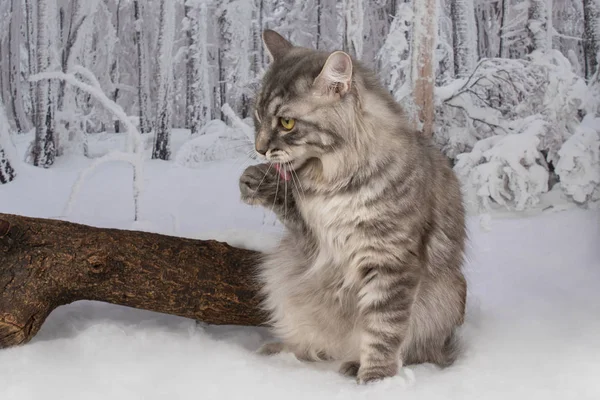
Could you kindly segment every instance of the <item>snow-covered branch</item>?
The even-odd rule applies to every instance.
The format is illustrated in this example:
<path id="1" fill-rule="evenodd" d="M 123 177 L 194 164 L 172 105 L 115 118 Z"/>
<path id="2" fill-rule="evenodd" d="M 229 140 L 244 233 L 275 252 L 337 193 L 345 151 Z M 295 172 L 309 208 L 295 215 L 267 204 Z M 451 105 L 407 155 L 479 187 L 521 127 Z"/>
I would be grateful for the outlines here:
<path id="1" fill-rule="evenodd" d="M 114 151 L 103 156 L 97 159 L 81 172 L 77 180 L 74 185 L 64 212 L 66 214 L 70 213 L 79 190 L 86 178 L 102 164 L 113 161 L 124 161 L 130 163 L 133 168 L 133 184 L 134 218 L 137 221 L 139 217 L 139 203 L 142 191 L 143 173 L 143 143 L 141 135 L 136 127 L 118 104 L 108 98 L 100 88 L 99 84 L 93 73 L 83 67 L 79 66 L 72 70 L 91 81 L 91 85 L 78 79 L 73 73 L 53 72 L 42 72 L 30 77 L 30 81 L 35 82 L 46 79 L 50 80 L 55 79 L 62 80 L 89 94 L 97 100 L 117 117 L 123 124 L 127 130 L 129 138 L 127 152 Z"/>
<path id="2" fill-rule="evenodd" d="M 130 138 L 132 146 L 127 150 L 137 153 L 142 153 L 143 143 L 141 135 L 131 120 L 126 114 L 120 105 L 117 104 L 106 96 L 99 86 L 97 79 L 93 79 L 91 84 L 86 83 L 78 79 L 74 74 L 55 71 L 49 71 L 36 74 L 30 77 L 30 81 L 35 82 L 47 79 L 49 80 L 54 79 L 63 80 L 68 83 L 89 94 L 97 100 L 120 120 L 126 128 Z M 94 73 L 80 66 L 73 67 L 73 71 L 87 78 Z"/>
<path id="3" fill-rule="evenodd" d="M 225 103 L 221 109 L 224 115 L 229 118 L 233 126 L 238 128 L 242 130 L 250 142 L 254 142 L 254 129 L 239 118 L 233 110 L 229 104 Z"/>

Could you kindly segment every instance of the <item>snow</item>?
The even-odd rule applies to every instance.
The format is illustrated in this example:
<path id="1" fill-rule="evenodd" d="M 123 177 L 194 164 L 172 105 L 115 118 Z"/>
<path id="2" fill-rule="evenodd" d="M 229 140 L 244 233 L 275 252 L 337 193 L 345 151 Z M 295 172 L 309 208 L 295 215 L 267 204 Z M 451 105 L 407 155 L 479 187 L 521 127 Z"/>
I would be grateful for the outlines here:
<path id="1" fill-rule="evenodd" d="M 270 338 L 265 328 L 210 326 L 186 319 L 102 303 L 82 301 L 55 310 L 34 340 L 25 346 L 0 351 L 0 400 L 47 399 L 232 399 L 338 399 L 564 399 L 593 400 L 600 398 L 600 336 L 600 211 L 575 209 L 529 217 L 514 214 L 505 219 L 493 214 L 469 218 L 470 239 L 466 269 L 469 284 L 468 311 L 462 334 L 467 350 L 454 366 L 442 371 L 430 365 L 404 367 L 397 377 L 369 386 L 360 386 L 336 373 L 334 364 L 303 363 L 286 354 L 270 357 L 257 356 L 253 351 Z M 237 177 L 252 160 L 238 156 L 195 164 L 193 169 L 176 162 L 149 160 L 150 148 L 145 149 L 145 194 L 140 203 L 140 220 L 133 223 L 131 197 L 131 169 L 127 164 L 113 163 L 94 170 L 82 186 L 71 213 L 63 216 L 63 210 L 76 177 L 94 161 L 78 155 L 60 156 L 49 170 L 18 163 L 19 175 L 14 182 L 0 186 L 0 212 L 70 220 L 102 227 L 145 230 L 194 238 L 215 238 L 235 245 L 264 250 L 277 242 L 282 229 L 271 214 L 242 204 L 238 195 Z M 124 145 L 124 135 L 90 135 L 90 153 L 101 154 Z M 173 130 L 172 149 L 178 153 L 202 135 L 189 138 L 189 131 Z M 13 137 L 21 161 L 32 134 Z"/>
<path id="2" fill-rule="evenodd" d="M 219 120 L 212 120 L 205 125 L 193 139 L 185 143 L 177 153 L 175 157 L 175 163 L 189 168 L 205 168 L 205 161 L 213 161 L 226 159 L 233 156 L 243 157 L 249 155 L 254 149 L 253 142 L 248 139 L 246 135 L 246 128 L 233 128 L 228 126 L 223 122 Z M 248 127 L 247 125 L 242 122 L 238 119 L 239 124 Z"/>
<path id="3" fill-rule="evenodd" d="M 521 211 L 534 206 L 540 202 L 540 196 L 548 190 L 549 175 L 547 169 L 540 165 L 544 157 L 538 150 L 540 139 L 534 134 L 525 132 L 520 134 L 498 135 L 483 139 L 476 143 L 471 152 L 458 155 L 454 169 L 466 190 L 465 197 L 469 206 L 480 205 L 482 209 L 490 209 L 493 202 L 514 210 Z"/>
<path id="4" fill-rule="evenodd" d="M 584 202 L 594 196 L 600 200 L 600 118 L 595 118 L 588 114 L 574 135 L 567 140 L 561 149 L 558 154 L 560 158 L 556 166 L 556 173 L 561 179 L 560 184 L 567 194 L 571 196 L 577 202 Z"/>

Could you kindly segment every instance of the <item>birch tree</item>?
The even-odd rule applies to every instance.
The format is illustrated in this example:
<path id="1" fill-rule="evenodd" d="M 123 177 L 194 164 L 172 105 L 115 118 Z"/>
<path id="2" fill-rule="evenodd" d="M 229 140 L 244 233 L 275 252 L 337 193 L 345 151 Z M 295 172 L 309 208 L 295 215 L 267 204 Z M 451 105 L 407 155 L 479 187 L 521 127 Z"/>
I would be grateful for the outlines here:
<path id="1" fill-rule="evenodd" d="M 209 13 L 207 0 L 188 0 L 185 7 L 186 17 L 187 58 L 186 65 L 186 124 L 191 130 L 192 134 L 198 133 L 200 129 L 212 116 L 212 88 L 214 84 L 211 78 L 209 43 Z"/>
<path id="2" fill-rule="evenodd" d="M 110 78 L 113 86 L 113 90 L 111 96 L 112 102 L 118 103 L 119 96 L 120 90 L 118 86 L 120 78 L 119 60 L 120 50 L 120 44 L 117 39 L 115 46 L 115 56 L 111 65 L 110 70 Z M 115 34 L 118 39 L 119 36 L 121 19 L 120 18 L 121 10 L 121 6 L 122 0 L 118 0 L 116 4 L 114 12 L 115 16 L 115 23 L 114 28 Z M 115 119 L 114 125 L 114 129 L 116 133 L 120 132 L 120 124 L 118 119 Z"/>
<path id="3" fill-rule="evenodd" d="M 411 90 L 410 79 L 410 34 L 413 17 L 413 13 L 410 4 L 406 3 L 401 3 L 396 7 L 394 19 L 391 24 L 390 31 L 377 55 L 377 61 L 380 66 L 381 75 L 386 86 L 399 102 L 409 95 Z"/>
<path id="4" fill-rule="evenodd" d="M 475 29 L 475 22 L 474 5 L 473 0 L 451 0 L 451 12 L 453 24 L 454 63 L 456 76 L 460 78 L 467 76 L 471 73 L 477 61 L 477 35 Z"/>
<path id="5" fill-rule="evenodd" d="M 10 140 L 9 135 L 10 127 L 1 99 L 0 102 L 0 184 L 5 184 L 11 182 L 17 176 L 9 158 L 8 146 L 10 146 Z"/>
<path id="6" fill-rule="evenodd" d="M 344 0 L 339 4 L 340 18 L 341 25 L 339 25 L 342 29 L 342 44 L 343 50 L 348 52 L 355 57 L 361 59 L 363 54 L 364 30 L 364 4 L 363 0 Z"/>
<path id="7" fill-rule="evenodd" d="M 434 109 L 434 84 L 435 82 L 434 53 L 436 46 L 437 23 L 438 17 L 438 9 L 436 0 L 413 1 L 413 10 L 414 14 L 411 65 L 411 79 L 413 87 L 414 99 L 415 104 L 418 108 L 418 119 L 416 125 L 422 124 L 422 132 L 427 136 L 433 135 Z"/>
<path id="8" fill-rule="evenodd" d="M 55 130 L 55 123 L 56 97 L 55 84 L 45 81 L 39 81 L 36 86 L 35 107 L 35 140 L 32 149 L 31 160 L 33 165 L 48 168 L 54 163 L 56 152 L 54 140 Z M 36 48 L 37 68 L 39 72 L 47 71 L 51 66 L 53 57 L 56 53 L 55 45 L 56 31 L 56 0 L 39 0 L 37 10 L 37 33 Z"/>
<path id="9" fill-rule="evenodd" d="M 21 81 L 21 49 L 22 41 L 21 28 L 23 24 L 23 9 L 22 0 L 11 0 L 11 18 L 9 30 L 9 55 L 8 59 L 9 65 L 9 77 L 10 97 L 12 105 L 12 109 L 14 114 L 14 120 L 17 131 L 23 132 L 28 130 L 30 125 L 24 109 L 24 104 Z"/>
<path id="10" fill-rule="evenodd" d="M 162 0 L 160 4 L 160 8 L 158 46 L 158 81 L 159 87 L 157 97 L 157 116 L 155 124 L 155 137 L 152 158 L 167 160 L 170 158 L 170 138 L 172 113 L 173 59 L 173 51 L 175 24 L 175 3 L 170 0 Z"/>
<path id="11" fill-rule="evenodd" d="M 549 4 L 551 4 L 551 0 L 529 0 L 529 17 L 527 25 L 530 43 L 529 52 L 537 50 L 544 53 L 548 51 L 552 48 L 551 37 L 552 22 L 550 17 L 549 19 L 550 11 Z"/>
<path id="12" fill-rule="evenodd" d="M 253 46 L 252 39 L 251 25 L 240 23 L 240 21 L 249 21 L 252 17 L 252 2 L 244 0 L 221 1 L 220 8 L 219 28 L 220 38 L 219 77 L 221 93 L 221 106 L 226 103 L 244 118 L 248 115 L 251 90 L 248 86 L 252 78 L 251 73 L 251 60 L 249 56 Z"/>
<path id="13" fill-rule="evenodd" d="M 25 23 L 28 55 L 27 63 L 28 65 L 28 76 L 32 76 L 36 74 L 37 70 L 37 62 L 35 41 L 36 39 L 36 14 L 37 8 L 35 5 L 34 0 L 23 0 L 25 4 L 25 11 L 26 25 Z M 35 99 L 37 84 L 29 81 L 29 96 L 31 103 L 30 107 L 32 116 L 31 119 L 35 125 L 36 119 L 36 112 Z"/>
<path id="14" fill-rule="evenodd" d="M 590 80 L 598 70 L 598 64 L 600 57 L 600 0 L 584 0 L 584 36 L 585 66 L 585 75 L 588 80 Z"/>
<path id="15" fill-rule="evenodd" d="M 332 50 L 341 48 L 341 43 L 337 31 L 337 19 L 336 0 L 317 0 L 317 5 L 316 9 L 317 13 L 317 31 L 315 47 L 320 50 Z"/>
<path id="16" fill-rule="evenodd" d="M 149 105 L 150 101 L 150 76 L 148 62 L 146 34 L 144 29 L 143 6 L 146 3 L 139 0 L 134 0 L 135 38 L 136 38 L 137 56 L 138 63 L 137 68 L 137 73 L 138 81 L 137 85 L 138 95 L 138 111 L 140 132 L 143 134 L 151 132 L 150 113 Z"/>

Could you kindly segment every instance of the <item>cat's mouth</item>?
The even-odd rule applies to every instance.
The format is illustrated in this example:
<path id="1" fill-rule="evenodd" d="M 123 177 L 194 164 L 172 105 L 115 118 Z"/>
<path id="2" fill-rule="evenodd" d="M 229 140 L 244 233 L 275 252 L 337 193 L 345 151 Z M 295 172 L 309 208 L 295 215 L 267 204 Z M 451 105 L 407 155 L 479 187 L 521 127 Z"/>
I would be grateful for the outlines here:
<path id="1" fill-rule="evenodd" d="M 289 164 L 285 164 L 275 163 L 274 165 L 276 170 L 284 181 L 288 181 L 291 180 L 291 172 L 292 168 Z"/>
<path id="2" fill-rule="evenodd" d="M 307 160 L 301 157 L 291 161 L 285 162 L 274 162 L 273 165 L 283 181 L 288 181 L 292 180 L 292 174 L 301 169 L 305 164 Z"/>

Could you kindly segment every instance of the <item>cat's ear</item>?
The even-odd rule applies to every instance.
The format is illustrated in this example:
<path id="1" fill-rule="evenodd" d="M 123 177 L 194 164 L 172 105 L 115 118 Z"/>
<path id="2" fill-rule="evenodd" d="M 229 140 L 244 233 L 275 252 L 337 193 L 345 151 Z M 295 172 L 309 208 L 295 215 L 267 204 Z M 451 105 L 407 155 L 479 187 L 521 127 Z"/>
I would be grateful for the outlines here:
<path id="1" fill-rule="evenodd" d="M 323 68 L 317 77 L 314 82 L 315 87 L 325 93 L 335 93 L 342 96 L 348 92 L 351 87 L 353 67 L 351 57 L 346 53 L 342 51 L 335 51 L 327 59 Z"/>
<path id="2" fill-rule="evenodd" d="M 262 38 L 263 38 L 263 42 L 270 55 L 273 60 L 278 60 L 282 58 L 293 46 L 292 44 L 279 34 L 272 30 L 268 29 L 263 31 Z"/>

